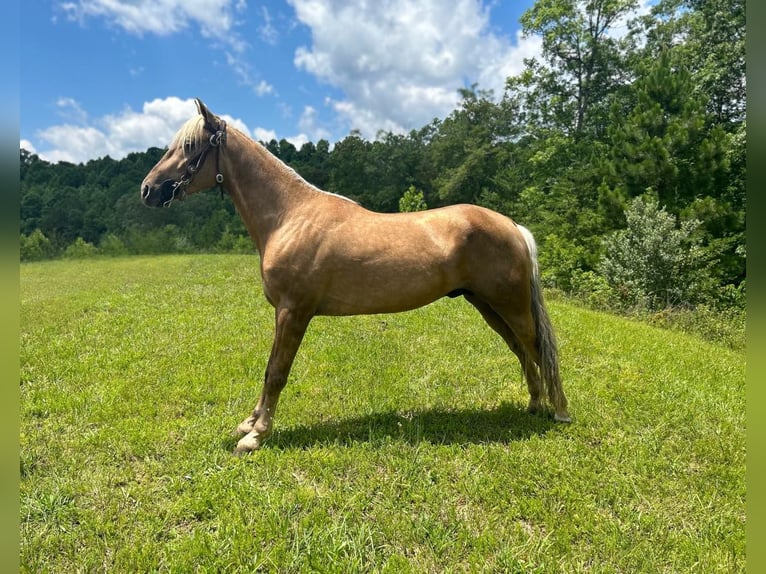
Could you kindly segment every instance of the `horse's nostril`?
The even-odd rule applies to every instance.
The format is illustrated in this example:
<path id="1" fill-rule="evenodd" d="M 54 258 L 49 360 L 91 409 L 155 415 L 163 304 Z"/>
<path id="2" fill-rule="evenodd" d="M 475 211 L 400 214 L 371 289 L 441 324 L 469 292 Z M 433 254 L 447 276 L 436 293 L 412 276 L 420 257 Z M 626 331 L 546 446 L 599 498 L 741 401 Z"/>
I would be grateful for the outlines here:
<path id="1" fill-rule="evenodd" d="M 150 188 L 148 184 L 145 184 L 141 190 L 141 195 L 142 199 L 146 199 L 148 196 L 150 192 Z"/>

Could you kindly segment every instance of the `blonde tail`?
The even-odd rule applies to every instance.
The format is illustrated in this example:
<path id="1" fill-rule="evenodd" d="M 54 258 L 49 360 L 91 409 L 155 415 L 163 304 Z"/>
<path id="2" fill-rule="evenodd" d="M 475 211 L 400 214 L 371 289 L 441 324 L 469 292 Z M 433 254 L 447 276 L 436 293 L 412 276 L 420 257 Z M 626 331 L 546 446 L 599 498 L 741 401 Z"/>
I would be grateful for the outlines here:
<path id="1" fill-rule="evenodd" d="M 537 245 L 531 232 L 525 227 L 518 225 L 527 245 L 532 264 L 531 287 L 531 308 L 537 335 L 537 350 L 540 358 L 538 365 L 542 387 L 543 396 L 547 395 L 556 412 L 555 419 L 566 423 L 571 421 L 567 412 L 567 401 L 562 386 L 559 369 L 558 348 L 552 325 L 544 302 L 542 286 L 541 286 L 537 256 Z"/>

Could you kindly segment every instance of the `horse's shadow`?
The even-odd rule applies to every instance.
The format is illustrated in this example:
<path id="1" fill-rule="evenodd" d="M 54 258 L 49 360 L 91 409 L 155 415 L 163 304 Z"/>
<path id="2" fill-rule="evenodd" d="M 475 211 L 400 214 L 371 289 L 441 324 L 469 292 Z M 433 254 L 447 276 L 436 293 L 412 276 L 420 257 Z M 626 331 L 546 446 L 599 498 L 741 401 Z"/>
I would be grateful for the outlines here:
<path id="1" fill-rule="evenodd" d="M 495 408 L 452 410 L 438 408 L 407 412 L 391 411 L 311 424 L 277 428 L 265 444 L 265 448 L 300 449 L 324 445 L 338 445 L 347 446 L 357 443 L 375 443 L 390 439 L 411 445 L 423 443 L 438 444 L 472 444 L 493 443 L 506 444 L 545 434 L 556 426 L 550 414 L 530 414 L 520 405 L 503 403 Z M 223 446 L 230 451 L 237 443 L 236 437 L 227 437 Z"/>

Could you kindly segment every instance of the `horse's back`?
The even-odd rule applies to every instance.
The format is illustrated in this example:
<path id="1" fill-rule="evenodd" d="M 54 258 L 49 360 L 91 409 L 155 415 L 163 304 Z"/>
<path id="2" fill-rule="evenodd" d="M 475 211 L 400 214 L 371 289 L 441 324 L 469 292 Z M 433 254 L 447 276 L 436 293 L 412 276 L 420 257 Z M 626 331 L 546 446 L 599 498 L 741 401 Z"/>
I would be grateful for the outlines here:
<path id="1" fill-rule="evenodd" d="M 271 298 L 289 296 L 315 306 L 318 314 L 348 314 L 402 311 L 422 306 L 446 295 L 468 291 L 491 291 L 520 271 L 525 273 L 526 265 L 518 265 L 524 254 L 523 239 L 511 219 L 485 208 L 464 204 L 404 214 L 381 214 L 331 196 L 321 196 L 316 203 L 305 205 L 302 216 L 293 220 L 275 238 L 263 262 L 264 284 Z"/>

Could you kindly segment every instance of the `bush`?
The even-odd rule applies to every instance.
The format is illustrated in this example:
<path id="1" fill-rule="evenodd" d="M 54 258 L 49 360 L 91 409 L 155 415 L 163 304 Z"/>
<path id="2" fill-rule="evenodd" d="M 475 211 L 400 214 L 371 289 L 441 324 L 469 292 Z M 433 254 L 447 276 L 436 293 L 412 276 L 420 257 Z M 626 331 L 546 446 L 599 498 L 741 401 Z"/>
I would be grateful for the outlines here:
<path id="1" fill-rule="evenodd" d="M 699 303 L 711 288 L 704 272 L 705 263 L 699 240 L 693 235 L 700 223 L 695 220 L 683 222 L 678 228 L 675 217 L 659 207 L 656 200 L 646 195 L 634 199 L 626 211 L 627 228 L 613 233 L 604 240 L 605 251 L 599 266 L 599 270 L 625 307 L 644 307 L 651 310 Z"/>
<path id="2" fill-rule="evenodd" d="M 427 209 L 427 205 L 425 201 L 423 192 L 411 185 L 403 194 L 399 201 L 399 211 L 403 213 L 408 212 L 422 211 Z"/>
<path id="3" fill-rule="evenodd" d="M 160 228 L 144 229 L 133 227 L 129 229 L 127 239 L 128 246 L 131 253 L 142 254 L 183 253 L 192 251 L 191 244 L 187 237 L 177 225 L 171 224 L 167 224 Z"/>
<path id="4" fill-rule="evenodd" d="M 253 241 L 249 236 L 245 236 L 233 233 L 227 227 L 221 235 L 221 237 L 216 244 L 216 250 L 223 252 L 229 253 L 250 254 L 254 252 L 255 248 Z"/>
<path id="5" fill-rule="evenodd" d="M 128 250 L 124 242 L 114 234 L 110 233 L 103 237 L 99 245 L 99 250 L 101 254 L 112 256 L 127 255 Z"/>
<path id="6" fill-rule="evenodd" d="M 31 234 L 27 235 L 21 234 L 20 239 L 20 261 L 32 261 L 45 259 L 53 257 L 55 253 L 55 249 L 49 239 L 45 236 L 41 230 L 35 229 Z"/>
<path id="7" fill-rule="evenodd" d="M 618 299 L 614 291 L 604 277 L 592 271 L 582 271 L 578 269 L 573 272 L 571 280 L 571 295 L 591 308 L 601 310 L 613 310 L 617 305 Z"/>
<path id="8" fill-rule="evenodd" d="M 92 244 L 79 237 L 75 241 L 66 248 L 62 256 L 67 259 L 77 259 L 91 257 L 98 254 L 98 249 Z"/>
<path id="9" fill-rule="evenodd" d="M 740 351 L 745 350 L 746 338 L 745 334 L 746 314 L 744 308 L 714 309 L 706 305 L 700 305 L 693 309 L 667 309 L 644 318 L 650 323 L 661 327 L 697 336 L 726 346 L 733 350 Z"/>
<path id="10" fill-rule="evenodd" d="M 576 287 L 573 283 L 578 273 L 582 274 L 582 270 L 585 266 L 586 251 L 582 246 L 578 246 L 572 241 L 553 233 L 546 236 L 544 240 L 544 248 L 540 248 L 540 266 L 542 283 L 547 287 L 560 289 L 567 293 L 576 292 Z"/>

